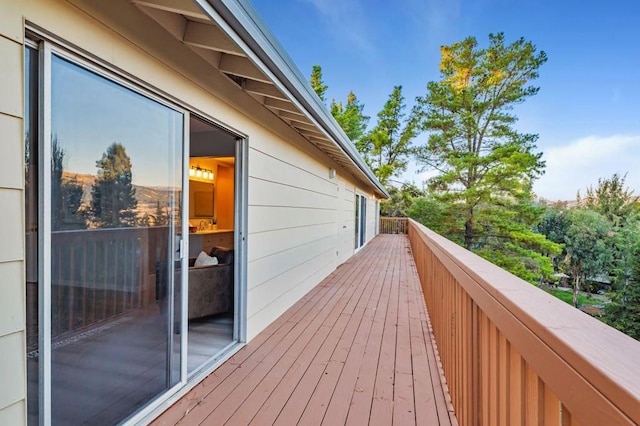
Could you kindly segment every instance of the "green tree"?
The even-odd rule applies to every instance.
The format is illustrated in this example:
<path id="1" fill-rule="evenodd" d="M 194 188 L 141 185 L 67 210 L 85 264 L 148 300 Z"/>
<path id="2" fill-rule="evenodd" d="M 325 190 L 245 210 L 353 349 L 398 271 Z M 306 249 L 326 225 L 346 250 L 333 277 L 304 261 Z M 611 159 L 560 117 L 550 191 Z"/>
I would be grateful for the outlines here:
<path id="1" fill-rule="evenodd" d="M 510 199 L 524 200 L 529 195 L 532 181 L 543 173 L 544 165 L 540 153 L 534 153 L 537 135 L 520 133 L 513 127 L 518 118 L 510 113 L 513 106 L 538 93 L 538 88 L 528 84 L 538 77 L 538 69 L 547 60 L 544 52 L 537 53 L 533 44 L 522 39 L 505 46 L 503 33 L 489 35 L 490 45 L 485 49 L 479 48 L 476 39 L 472 37 L 441 49 L 441 81 L 427 83 L 428 95 L 417 99 L 422 113 L 422 128 L 430 133 L 427 144 L 418 150 L 418 158 L 421 163 L 440 172 L 429 183 L 437 198 L 451 205 L 455 204 L 462 214 L 464 230 L 463 245 L 469 249 L 473 248 L 476 238 L 487 229 L 476 224 L 477 212 L 489 206 L 503 205 Z"/>
<path id="2" fill-rule="evenodd" d="M 610 240 L 612 227 L 605 217 L 596 211 L 581 209 L 574 209 L 569 212 L 570 224 L 567 229 L 565 237 L 565 247 L 566 255 L 562 262 L 565 272 L 569 273 L 573 280 L 573 305 L 577 307 L 579 293 L 587 278 L 605 274 L 610 266 L 612 259 Z"/>
<path id="3" fill-rule="evenodd" d="M 640 252 L 636 246 L 632 276 L 631 280 L 627 281 L 623 287 L 619 290 L 615 291 L 611 294 L 611 302 L 606 305 L 603 320 L 608 324 L 635 339 L 640 341 Z"/>
<path id="4" fill-rule="evenodd" d="M 450 215 L 456 213 L 450 210 L 449 206 L 437 200 L 430 194 L 426 194 L 422 196 L 416 197 L 407 212 L 407 216 L 424 225 L 434 231 L 442 235 L 449 235 L 451 231 L 450 226 Z"/>
<path id="5" fill-rule="evenodd" d="M 315 64 L 312 68 L 312 73 L 310 77 L 310 83 L 313 89 L 320 99 L 324 102 L 326 101 L 325 96 L 326 91 L 328 88 L 328 86 L 324 84 L 321 66 Z"/>
<path id="6" fill-rule="evenodd" d="M 132 181 L 132 166 L 131 161 L 123 145 L 119 143 L 114 143 L 107 148 L 100 159 L 95 162 L 98 169 L 98 176 L 92 188 L 92 197 L 90 211 L 94 224 L 99 227 L 119 227 L 134 226 L 136 221 L 136 213 L 137 201 Z"/>
<path id="7" fill-rule="evenodd" d="M 57 135 L 53 135 L 52 139 L 51 166 L 52 177 L 51 175 L 52 227 L 53 231 L 84 228 L 86 222 L 82 208 L 82 203 L 83 189 L 82 184 L 75 179 L 69 178 L 64 175 L 64 161 L 66 153 L 59 142 Z"/>
<path id="8" fill-rule="evenodd" d="M 383 200 L 380 203 L 380 213 L 382 216 L 393 217 L 406 217 L 410 215 L 408 213 L 414 202 L 415 197 L 422 196 L 422 191 L 414 185 L 406 183 L 399 188 L 390 185 L 387 189 L 390 195 L 389 199 Z"/>
<path id="9" fill-rule="evenodd" d="M 402 94 L 402 86 L 395 86 L 383 108 L 378 114 L 378 122 L 374 129 L 357 143 L 358 149 L 381 183 L 386 185 L 391 177 L 396 176 L 405 171 L 412 151 L 412 142 L 418 132 L 418 121 L 415 108 L 405 118 L 405 111 L 406 107 L 405 100 Z"/>
<path id="10" fill-rule="evenodd" d="M 625 186 L 626 175 L 615 174 L 609 179 L 599 179 L 596 188 L 588 187 L 585 198 L 581 198 L 578 191 L 578 203 L 584 208 L 595 211 L 606 217 L 612 228 L 612 235 L 611 241 L 613 259 L 610 272 L 614 278 L 614 285 L 622 289 L 628 282 L 633 261 L 636 251 L 636 246 L 640 237 L 640 231 L 638 227 L 638 197 L 633 195 L 633 191 Z"/>
<path id="11" fill-rule="evenodd" d="M 591 185 L 586 192 L 586 196 L 582 198 L 579 191 L 577 196 L 579 204 L 584 207 L 598 212 L 602 214 L 615 226 L 622 225 L 627 217 L 638 212 L 638 197 L 633 195 L 634 191 L 625 186 L 626 173 L 622 176 L 616 173 L 609 179 L 598 179 L 598 185 L 594 189 Z"/>
<path id="12" fill-rule="evenodd" d="M 565 242 L 565 237 L 570 224 L 570 220 L 568 210 L 555 207 L 548 207 L 545 211 L 539 223 L 535 228 L 536 232 L 544 235 L 551 241 L 562 244 Z"/>
<path id="13" fill-rule="evenodd" d="M 549 240 L 543 235 L 534 231 L 533 224 L 537 223 L 544 210 L 544 208 L 531 201 L 529 197 L 524 197 L 520 200 L 502 199 L 491 205 L 483 206 L 477 213 L 477 224 L 480 230 L 473 251 L 479 255 L 525 280 L 534 283 L 551 280 L 554 270 L 552 258 L 562 253 L 562 245 Z"/>
<path id="14" fill-rule="evenodd" d="M 333 99 L 330 106 L 331 115 L 333 116 L 349 138 L 358 148 L 358 141 L 362 138 L 365 133 L 368 122 L 370 117 L 364 115 L 363 112 L 364 105 L 360 103 L 353 91 L 350 91 L 348 95 L 346 104 L 344 107 L 342 101 L 337 103 Z"/>

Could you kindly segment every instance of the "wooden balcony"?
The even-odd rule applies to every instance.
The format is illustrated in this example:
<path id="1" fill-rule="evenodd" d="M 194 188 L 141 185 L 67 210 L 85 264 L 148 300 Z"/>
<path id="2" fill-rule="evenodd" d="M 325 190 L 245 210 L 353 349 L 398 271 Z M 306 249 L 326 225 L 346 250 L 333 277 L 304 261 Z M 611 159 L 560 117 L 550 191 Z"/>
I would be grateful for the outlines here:
<path id="1" fill-rule="evenodd" d="M 388 225 L 395 234 L 378 236 L 154 422 L 158 424 L 290 425 L 391 424 L 534 425 L 640 425 L 640 343 L 478 257 L 409 219 Z M 409 236 L 399 232 L 404 226 L 405 221 Z"/>
<path id="2" fill-rule="evenodd" d="M 446 425 L 457 424 L 441 372 L 421 289 L 406 235 L 380 235 L 344 264 L 160 417 L 154 424 L 259 425 L 369 424 L 390 425 Z"/>

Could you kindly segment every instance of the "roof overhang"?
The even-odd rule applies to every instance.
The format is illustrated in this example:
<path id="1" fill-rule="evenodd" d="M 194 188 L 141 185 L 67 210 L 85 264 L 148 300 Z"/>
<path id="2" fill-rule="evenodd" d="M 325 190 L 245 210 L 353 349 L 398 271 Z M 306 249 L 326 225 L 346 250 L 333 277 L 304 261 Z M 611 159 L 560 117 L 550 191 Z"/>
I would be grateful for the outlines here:
<path id="1" fill-rule="evenodd" d="M 176 38 L 208 62 L 212 67 L 235 83 L 245 92 L 337 163 L 357 180 L 369 187 L 380 197 L 388 198 L 389 194 L 371 171 L 346 135 L 282 47 L 251 5 L 245 0 L 130 0 L 138 7 L 162 26 Z"/>

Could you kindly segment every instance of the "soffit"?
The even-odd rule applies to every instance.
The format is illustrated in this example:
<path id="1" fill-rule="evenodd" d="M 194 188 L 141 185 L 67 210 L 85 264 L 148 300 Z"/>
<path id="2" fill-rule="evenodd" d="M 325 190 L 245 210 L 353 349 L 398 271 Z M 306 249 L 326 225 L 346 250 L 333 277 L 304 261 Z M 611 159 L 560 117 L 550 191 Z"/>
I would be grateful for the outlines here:
<path id="1" fill-rule="evenodd" d="M 229 33 L 230 29 L 224 29 L 217 25 L 211 16 L 211 11 L 205 12 L 197 2 L 192 0 L 131 0 L 131 2 L 153 19 L 177 39 L 201 57 L 220 73 L 232 81 L 264 107 L 327 155 L 359 181 L 372 188 L 378 195 L 387 196 L 386 192 L 372 174 L 359 157 L 354 162 L 353 153 L 349 154 L 298 101 L 274 75 L 269 72 L 263 72 L 267 67 L 257 65 L 258 60 L 252 56 L 248 48 L 240 46 Z"/>

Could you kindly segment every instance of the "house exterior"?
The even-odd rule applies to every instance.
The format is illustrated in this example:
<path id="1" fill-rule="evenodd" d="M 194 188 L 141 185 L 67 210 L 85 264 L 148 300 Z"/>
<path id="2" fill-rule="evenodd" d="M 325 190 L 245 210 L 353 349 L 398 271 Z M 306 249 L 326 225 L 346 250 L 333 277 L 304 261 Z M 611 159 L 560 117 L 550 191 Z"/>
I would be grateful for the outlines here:
<path id="1" fill-rule="evenodd" d="M 0 205 L 4 206 L 0 228 L 0 402 L 0 424 L 50 424 L 73 420 L 109 423 L 149 421 L 214 370 L 221 363 L 278 317 L 376 234 L 378 203 L 387 193 L 247 1 L 240 0 L 27 0 L 0 2 Z M 226 246 L 230 304 L 212 316 L 191 318 L 190 279 L 189 254 L 213 253 L 213 246 Z M 227 324 L 220 346 L 211 346 L 213 327 L 196 343 L 196 326 L 204 326 Z M 199 359 L 193 348 L 205 348 Z"/>

